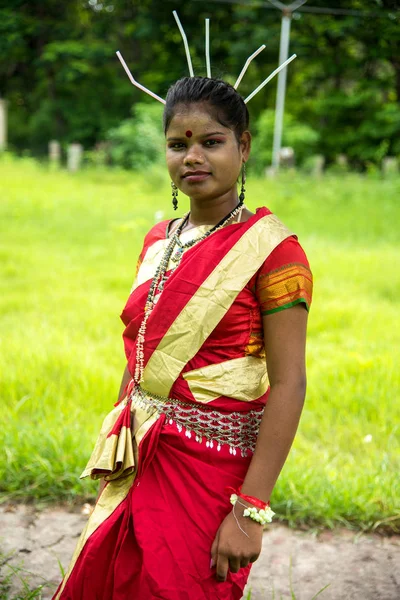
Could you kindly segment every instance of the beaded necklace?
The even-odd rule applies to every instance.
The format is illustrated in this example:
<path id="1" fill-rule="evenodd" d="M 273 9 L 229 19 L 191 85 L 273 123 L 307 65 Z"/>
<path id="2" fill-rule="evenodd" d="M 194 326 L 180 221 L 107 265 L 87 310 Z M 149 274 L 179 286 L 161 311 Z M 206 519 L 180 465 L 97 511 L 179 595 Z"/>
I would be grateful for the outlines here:
<path id="1" fill-rule="evenodd" d="M 179 264 L 183 254 L 184 250 L 193 246 L 211 235 L 225 226 L 227 222 L 242 212 L 243 208 L 243 202 L 241 199 L 236 207 L 218 223 L 202 235 L 195 239 L 184 243 L 181 242 L 180 235 L 189 220 L 190 213 L 187 213 L 173 235 L 157 268 L 151 283 L 145 305 L 144 311 L 145 313 L 138 332 L 136 344 L 136 364 L 134 376 L 135 385 L 137 386 L 143 381 L 144 363 L 144 346 L 147 323 L 150 315 L 164 288 L 165 283 L 167 279 L 166 275 L 171 258 L 176 246 L 179 246 L 172 260 L 176 265 L 173 270 L 175 270 Z"/>
<path id="2" fill-rule="evenodd" d="M 182 230 L 177 229 L 173 237 L 178 248 L 175 254 L 172 258 L 173 262 L 179 263 L 185 249 L 189 248 L 206 238 L 213 233 L 220 229 L 224 227 L 227 222 L 241 212 L 243 208 L 243 201 L 239 201 L 238 205 L 227 215 L 218 223 L 208 231 L 199 237 L 184 243 L 182 243 L 179 236 Z M 189 213 L 186 217 L 187 221 L 189 217 Z"/>

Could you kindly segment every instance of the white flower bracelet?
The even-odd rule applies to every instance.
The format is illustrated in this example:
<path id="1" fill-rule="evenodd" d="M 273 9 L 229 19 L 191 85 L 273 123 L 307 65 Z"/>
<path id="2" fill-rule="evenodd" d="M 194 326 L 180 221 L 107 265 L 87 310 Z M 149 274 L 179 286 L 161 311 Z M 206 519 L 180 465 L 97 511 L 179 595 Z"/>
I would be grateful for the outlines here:
<path id="1" fill-rule="evenodd" d="M 237 494 L 233 493 L 230 497 L 230 502 L 234 507 L 237 503 L 244 507 L 243 516 L 251 519 L 257 522 L 262 525 L 269 523 L 271 523 L 272 519 L 275 514 L 268 505 L 263 509 L 259 509 L 253 506 L 248 506 L 242 503 L 239 499 Z"/>

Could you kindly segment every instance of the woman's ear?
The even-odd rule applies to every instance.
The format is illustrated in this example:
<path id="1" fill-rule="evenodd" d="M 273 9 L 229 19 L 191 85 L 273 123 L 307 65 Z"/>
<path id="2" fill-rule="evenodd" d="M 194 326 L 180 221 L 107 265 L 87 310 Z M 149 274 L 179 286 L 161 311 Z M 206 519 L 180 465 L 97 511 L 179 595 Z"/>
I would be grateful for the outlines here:
<path id="1" fill-rule="evenodd" d="M 251 135 L 249 131 L 244 131 L 246 132 L 243 132 L 240 138 L 240 146 L 244 162 L 247 162 L 251 149 Z"/>

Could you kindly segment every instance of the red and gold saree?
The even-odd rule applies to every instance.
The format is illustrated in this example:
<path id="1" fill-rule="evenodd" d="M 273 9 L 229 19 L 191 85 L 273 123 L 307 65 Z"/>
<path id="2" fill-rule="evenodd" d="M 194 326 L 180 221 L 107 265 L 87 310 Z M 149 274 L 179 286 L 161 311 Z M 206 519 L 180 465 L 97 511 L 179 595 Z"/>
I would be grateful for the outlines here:
<path id="1" fill-rule="evenodd" d="M 268 209 L 262 208 L 246 222 L 228 225 L 186 251 L 178 267 L 172 272 L 148 321 L 144 349 L 144 376 L 140 392 L 129 384 L 121 400 L 106 418 L 92 456 L 82 476 L 103 477 L 108 481 L 82 534 L 68 571 L 53 600 L 233 600 L 241 598 L 250 567 L 229 574 L 226 582 L 218 583 L 210 566 L 210 551 L 217 529 L 230 509 L 226 486 L 239 487 L 244 479 L 256 440 L 258 427 L 269 390 L 262 330 L 262 314 L 270 314 L 301 302 L 309 307 L 312 285 L 307 260 L 296 239 Z M 122 315 L 125 324 L 124 339 L 129 369 L 133 374 L 136 360 L 135 344 L 151 279 L 168 243 L 166 222 L 153 227 L 146 237 L 135 284 Z"/>

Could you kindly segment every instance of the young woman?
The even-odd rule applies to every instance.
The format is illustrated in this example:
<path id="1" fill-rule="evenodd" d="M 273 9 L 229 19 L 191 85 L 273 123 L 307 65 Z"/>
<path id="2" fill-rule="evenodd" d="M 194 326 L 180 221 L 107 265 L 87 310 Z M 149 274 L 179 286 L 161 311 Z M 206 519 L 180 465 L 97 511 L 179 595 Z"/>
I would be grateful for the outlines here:
<path id="1" fill-rule="evenodd" d="M 192 77 L 179 80 L 168 92 L 164 116 L 167 164 L 172 183 L 174 204 L 178 190 L 190 198 L 190 212 L 185 217 L 156 225 L 145 238 L 134 286 L 122 315 L 127 363 L 118 404 L 106 419 L 84 475 L 105 479 L 99 499 L 79 542 L 69 570 L 54 598 L 58 600 L 151 600 L 232 600 L 241 598 L 251 565 L 260 555 L 264 522 L 268 519 L 268 502 L 296 432 L 305 396 L 305 347 L 307 316 L 312 294 L 312 279 L 307 259 L 296 238 L 266 207 L 253 214 L 244 205 L 244 166 L 250 154 L 251 140 L 247 107 L 232 86 L 215 79 Z M 242 183 L 239 197 L 236 183 L 242 171 Z"/>

